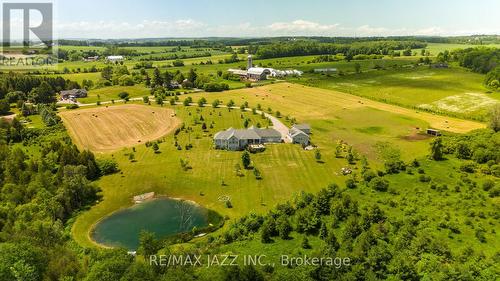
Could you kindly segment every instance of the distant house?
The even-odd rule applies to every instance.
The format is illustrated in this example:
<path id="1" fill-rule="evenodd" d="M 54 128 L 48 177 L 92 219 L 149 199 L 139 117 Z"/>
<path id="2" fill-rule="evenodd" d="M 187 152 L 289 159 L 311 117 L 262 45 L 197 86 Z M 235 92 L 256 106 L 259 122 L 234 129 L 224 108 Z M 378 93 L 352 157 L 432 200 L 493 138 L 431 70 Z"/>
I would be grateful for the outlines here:
<path id="1" fill-rule="evenodd" d="M 447 68 L 449 67 L 447 63 L 434 63 L 436 64 L 431 64 L 431 68 Z"/>
<path id="2" fill-rule="evenodd" d="M 287 136 L 290 140 L 293 143 L 297 143 L 303 145 L 308 145 L 310 141 L 310 139 L 309 135 L 311 132 L 311 128 L 309 124 L 296 124 L 292 126 L 292 127 L 289 131 L 288 135 Z"/>
<path id="3" fill-rule="evenodd" d="M 90 56 L 86 58 L 84 58 L 85 63 L 86 62 L 90 62 L 97 61 L 99 58 L 99 56 Z"/>
<path id="4" fill-rule="evenodd" d="M 71 90 L 65 90 L 60 92 L 60 98 L 64 100 L 69 99 L 74 100 L 72 99 L 87 97 L 87 90 L 83 89 L 73 89 Z"/>
<path id="5" fill-rule="evenodd" d="M 181 84 L 180 84 L 176 81 L 171 81 L 169 85 L 168 84 L 169 88 L 173 89 L 177 89 L 181 88 Z M 187 81 L 186 78 L 185 81 Z"/>
<path id="6" fill-rule="evenodd" d="M 319 69 L 314 69 L 314 72 L 317 73 L 337 73 L 337 68 L 317 68 Z"/>
<path id="7" fill-rule="evenodd" d="M 245 149 L 247 146 L 268 143 L 277 143 L 282 142 L 281 135 L 277 130 L 273 129 L 263 129 L 252 127 L 245 129 L 236 129 L 230 128 L 224 131 L 220 131 L 214 135 L 214 143 L 216 148 L 219 149 L 233 150 L 233 151 Z"/>
<path id="8" fill-rule="evenodd" d="M 116 62 L 123 61 L 124 59 L 124 57 L 122 56 L 107 56 L 106 59 L 107 61 L 112 62 Z"/>

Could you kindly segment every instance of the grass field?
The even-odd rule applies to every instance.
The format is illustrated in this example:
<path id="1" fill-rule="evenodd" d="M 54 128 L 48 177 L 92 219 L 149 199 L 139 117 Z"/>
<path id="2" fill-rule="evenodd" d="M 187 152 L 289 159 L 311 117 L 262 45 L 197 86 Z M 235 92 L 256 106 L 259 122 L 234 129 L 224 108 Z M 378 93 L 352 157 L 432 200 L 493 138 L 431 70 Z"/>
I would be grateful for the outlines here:
<path id="1" fill-rule="evenodd" d="M 500 48 L 500 44 L 488 44 L 484 45 L 466 44 L 461 44 L 439 43 L 428 43 L 426 50 L 428 50 L 431 54 L 431 56 L 436 56 L 440 53 L 438 52 L 443 52 L 446 50 L 450 51 L 458 49 L 475 48 L 479 47 Z"/>
<path id="2" fill-rule="evenodd" d="M 137 105 L 121 105 L 123 106 L 100 107 L 70 111 L 65 111 L 60 114 L 70 134 L 80 149 L 88 149 L 94 152 L 108 152 L 135 145 L 157 139 L 169 133 L 179 125 L 179 120 L 172 116 L 174 111 L 164 108 L 159 108 L 151 109 L 150 107 Z"/>
<path id="3" fill-rule="evenodd" d="M 237 104 L 248 100 L 251 106 L 261 103 L 264 108 L 269 106 L 285 115 L 292 114 L 298 121 L 311 123 L 313 130 L 312 140 L 320 149 L 324 163 L 316 163 L 313 151 L 306 151 L 294 144 L 279 144 L 269 145 L 264 153 L 252 155 L 253 164 L 262 172 L 263 180 L 256 180 L 251 171 L 244 171 L 242 178 L 236 175 L 234 166 L 240 162 L 241 153 L 216 150 L 212 148 L 212 137 L 215 132 L 229 127 L 242 128 L 244 118 L 250 119 L 252 124 L 268 122 L 257 115 L 237 110 L 176 106 L 172 107 L 178 116 L 190 130 L 182 131 L 176 138 L 182 150 L 176 149 L 174 136 L 166 135 L 160 145 L 161 153 L 155 154 L 152 149 L 141 145 L 135 146 L 135 152 L 127 148 L 100 156 L 115 159 L 119 164 L 121 173 L 104 177 L 97 183 L 102 189 L 104 200 L 77 218 L 72 230 L 74 237 L 80 244 L 89 246 L 93 244 L 88 238 L 88 233 L 94 223 L 107 214 L 131 205 L 131 196 L 151 191 L 170 196 L 193 200 L 232 219 L 251 212 L 263 213 L 278 202 L 291 199 L 298 190 L 314 192 L 332 182 L 343 184 L 345 177 L 340 175 L 340 168 L 347 166 L 346 159 L 335 157 L 335 147 L 337 140 L 342 140 L 354 146 L 357 151 L 368 156 L 374 168 L 381 165 L 380 157 L 375 146 L 380 143 L 388 143 L 400 150 L 405 161 L 427 154 L 429 138 L 419 137 L 417 127 L 425 128 L 427 123 L 412 116 L 406 116 L 401 112 L 385 111 L 359 102 L 359 97 L 345 98 L 342 93 L 285 83 L 280 83 L 251 89 L 244 89 L 214 94 L 210 93 L 192 95 L 195 99 L 199 96 L 204 96 L 208 99 L 220 98 L 226 102 L 233 98 Z M 229 195 L 234 207 L 228 210 L 218 199 L 222 195 Z M 179 163 L 181 158 L 188 161 L 193 168 L 184 172 Z M 203 122 L 214 127 L 203 131 L 200 126 Z M 193 143 L 193 148 L 189 150 L 184 149 L 187 143 Z M 129 160 L 129 153 L 134 153 L 135 163 Z M 156 112 L 159 106 L 151 106 Z"/>
<path id="4" fill-rule="evenodd" d="M 457 133 L 462 133 L 484 127 L 484 124 L 460 119 L 445 117 L 429 113 L 417 111 L 375 101 L 352 95 L 336 91 L 328 90 L 288 83 L 278 83 L 267 86 L 236 90 L 220 93 L 208 93 L 210 94 L 198 93 L 192 96 L 194 98 L 204 96 L 210 101 L 212 99 L 218 99 L 226 102 L 232 98 L 237 104 L 247 100 L 251 106 L 262 105 L 264 109 L 271 107 L 275 110 L 279 110 L 283 114 L 289 114 L 301 121 L 305 121 L 327 119 L 333 120 L 344 111 L 350 116 L 354 115 L 349 111 L 354 109 L 361 110 L 367 108 L 376 109 L 391 113 L 404 115 L 407 118 L 419 119 L 424 121 L 435 128 Z M 357 124 L 367 124 L 361 121 Z"/>
<path id="5" fill-rule="evenodd" d="M 82 103 L 94 103 L 98 101 L 105 101 L 116 100 L 120 99 L 118 94 L 122 92 L 128 92 L 130 98 L 134 98 L 146 96 L 150 96 L 150 90 L 144 86 L 140 84 L 132 86 L 117 86 L 119 85 L 113 86 L 93 89 L 88 92 L 88 97 L 84 98 L 79 98 L 78 101 Z"/>
<path id="6" fill-rule="evenodd" d="M 368 71 L 358 74 L 342 76 L 331 76 L 312 74 L 307 74 L 303 77 L 294 81 L 306 85 L 328 89 L 336 90 L 376 100 L 408 107 L 423 108 L 430 109 L 436 112 L 444 112 L 466 117 L 484 117 L 492 105 L 500 101 L 500 92 L 489 93 L 483 85 L 484 75 L 473 73 L 457 66 L 453 66 L 448 69 L 433 69 L 423 66 L 422 67 L 391 70 Z"/>

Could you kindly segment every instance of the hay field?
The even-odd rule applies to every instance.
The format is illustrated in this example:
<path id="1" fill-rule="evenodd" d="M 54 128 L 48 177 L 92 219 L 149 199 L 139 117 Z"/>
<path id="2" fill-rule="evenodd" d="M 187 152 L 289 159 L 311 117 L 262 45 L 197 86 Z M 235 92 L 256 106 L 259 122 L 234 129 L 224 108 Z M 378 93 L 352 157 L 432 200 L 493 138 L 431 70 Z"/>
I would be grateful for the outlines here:
<path id="1" fill-rule="evenodd" d="M 72 138 L 79 148 L 84 149 L 88 149 L 94 152 L 110 152 L 118 150 L 124 147 L 129 147 L 152 140 L 157 139 L 167 134 L 176 128 L 180 124 L 180 120 L 176 117 L 172 117 L 173 110 L 165 108 L 151 107 L 143 105 L 130 104 L 128 105 L 123 105 L 85 109 L 70 111 L 59 113 Z"/>
<path id="2" fill-rule="evenodd" d="M 339 111 L 348 114 L 356 114 L 351 110 L 358 109 L 371 108 L 424 121 L 431 127 L 438 129 L 456 133 L 465 133 L 477 129 L 486 127 L 482 123 L 424 112 L 375 101 L 365 98 L 337 91 L 305 86 L 296 84 L 286 83 L 279 83 L 266 86 L 247 89 L 242 89 L 229 91 L 222 93 L 212 93 L 208 95 L 201 93 L 193 95 L 194 101 L 200 96 L 205 96 L 209 102 L 213 99 L 218 99 L 226 102 L 231 98 L 238 104 L 244 101 L 248 101 L 251 107 L 259 103 L 265 108 L 270 107 L 275 110 L 279 110 L 285 114 L 290 114 L 302 121 L 306 121 L 322 119 L 332 119 L 335 115 L 340 115 Z"/>

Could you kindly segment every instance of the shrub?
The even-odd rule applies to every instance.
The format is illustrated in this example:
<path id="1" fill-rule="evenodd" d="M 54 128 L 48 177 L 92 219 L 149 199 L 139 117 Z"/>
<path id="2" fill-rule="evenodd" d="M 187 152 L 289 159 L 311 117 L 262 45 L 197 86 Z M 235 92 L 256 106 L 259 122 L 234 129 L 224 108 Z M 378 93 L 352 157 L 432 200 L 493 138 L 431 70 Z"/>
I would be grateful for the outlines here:
<path id="1" fill-rule="evenodd" d="M 484 191 L 488 191 L 492 188 L 494 187 L 495 183 L 493 180 L 488 179 L 483 182 L 482 187 Z"/>
<path id="2" fill-rule="evenodd" d="M 220 92 L 225 90 L 229 90 L 229 85 L 225 83 L 221 83 L 211 82 L 213 83 L 208 83 L 204 85 L 204 90 L 207 92 Z"/>
<path id="3" fill-rule="evenodd" d="M 353 179 L 349 178 L 350 179 L 347 179 L 345 183 L 347 188 L 353 189 L 356 188 L 356 183 Z"/>
<path id="4" fill-rule="evenodd" d="M 362 176 L 363 176 L 364 181 L 368 183 L 369 182 L 374 178 L 377 176 L 373 171 L 367 170 L 369 171 L 365 171 Z"/>
<path id="5" fill-rule="evenodd" d="M 118 97 L 121 99 L 125 100 L 129 98 L 129 93 L 125 92 L 122 92 L 118 94 Z"/>
<path id="6" fill-rule="evenodd" d="M 101 175 L 107 175 L 115 173 L 119 171 L 118 165 L 116 161 L 111 159 L 105 159 L 101 160 L 98 160 L 97 163 L 98 167 L 101 172 Z"/>
<path id="7" fill-rule="evenodd" d="M 460 169 L 461 171 L 469 173 L 474 173 L 475 171 L 476 166 L 475 163 L 471 162 L 468 162 L 461 164 Z"/>
<path id="8" fill-rule="evenodd" d="M 79 105 L 77 104 L 70 104 L 66 106 L 66 109 L 75 109 L 79 108 Z"/>
<path id="9" fill-rule="evenodd" d="M 500 196 L 500 186 L 497 186 L 490 189 L 489 193 L 489 197 L 493 198 L 496 197 Z"/>
<path id="10" fill-rule="evenodd" d="M 384 192 L 387 191 L 387 190 L 389 186 L 389 182 L 386 180 L 380 177 L 375 177 L 377 178 L 372 179 L 370 183 L 371 187 L 375 190 Z"/>
<path id="11" fill-rule="evenodd" d="M 491 170 L 491 174 L 495 176 L 496 177 L 500 177 L 500 165 L 496 164 L 498 165 L 492 165 L 490 169 Z"/>
<path id="12" fill-rule="evenodd" d="M 422 182 L 429 182 L 431 181 L 431 177 L 429 176 L 428 176 L 421 174 L 419 177 L 419 181 Z"/>

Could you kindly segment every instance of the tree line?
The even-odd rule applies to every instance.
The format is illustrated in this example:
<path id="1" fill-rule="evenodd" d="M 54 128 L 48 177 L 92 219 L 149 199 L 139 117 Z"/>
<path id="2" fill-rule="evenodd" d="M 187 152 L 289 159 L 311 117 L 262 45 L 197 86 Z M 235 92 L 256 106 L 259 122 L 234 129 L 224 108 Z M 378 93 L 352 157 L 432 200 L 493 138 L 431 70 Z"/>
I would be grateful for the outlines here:
<path id="1" fill-rule="evenodd" d="M 500 50 L 497 48 L 477 47 L 479 48 L 471 48 L 455 50 L 450 53 L 446 51 L 438 55 L 438 59 L 445 61 L 452 60 L 457 61 L 462 66 L 468 68 L 477 73 L 486 74 L 484 83 L 486 86 L 495 90 L 500 87 Z"/>
<path id="2" fill-rule="evenodd" d="M 65 226 L 69 219 L 78 211 L 99 199 L 99 188 L 92 182 L 104 174 L 117 171 L 116 164 L 98 161 L 91 152 L 78 150 L 66 134 L 62 125 L 47 129 L 40 133 L 35 129 L 23 128 L 15 118 L 11 125 L 3 120 L 0 125 L 0 280 L 22 280 L 26 281 L 45 280 L 76 280 L 81 270 L 81 264 L 77 252 L 69 245 L 70 239 Z M 29 149 L 36 149 L 38 153 L 32 153 Z M 25 145 L 18 145 L 20 141 Z"/>
<path id="3" fill-rule="evenodd" d="M 367 55 L 377 54 L 380 55 L 389 55 L 391 51 L 408 49 L 425 48 L 427 44 L 422 42 L 414 41 L 388 41 L 358 42 L 347 44 L 319 43 L 311 41 L 295 41 L 297 42 L 275 43 L 268 45 L 257 46 L 253 51 L 256 56 L 261 59 L 296 56 L 313 55 L 322 55 L 331 54 L 329 55 L 344 54 L 348 58 L 352 58 L 353 56 L 362 54 Z"/>

